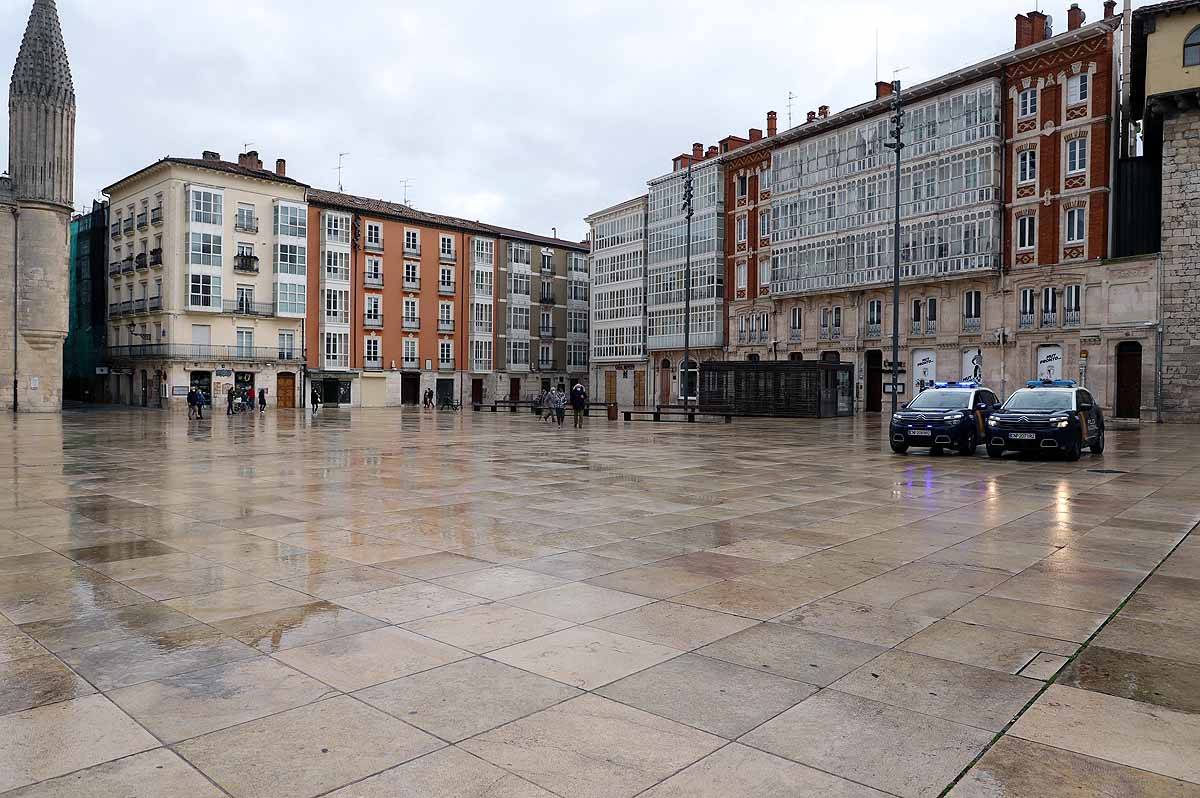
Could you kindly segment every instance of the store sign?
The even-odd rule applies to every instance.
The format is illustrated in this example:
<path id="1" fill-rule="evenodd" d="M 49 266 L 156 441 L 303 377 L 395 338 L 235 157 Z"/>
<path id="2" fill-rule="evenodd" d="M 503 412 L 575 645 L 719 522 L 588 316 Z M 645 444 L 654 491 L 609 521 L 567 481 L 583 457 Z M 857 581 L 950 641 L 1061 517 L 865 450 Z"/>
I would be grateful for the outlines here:
<path id="1" fill-rule="evenodd" d="M 936 365 L 937 355 L 936 351 L 931 349 L 918 349 L 913 351 L 912 357 L 913 365 L 912 369 L 914 394 L 923 390 L 934 382 L 937 377 L 937 369 Z"/>
<path id="2" fill-rule="evenodd" d="M 1063 379 L 1062 364 L 1062 347 L 1058 345 L 1043 345 L 1038 347 L 1037 354 L 1038 359 L 1037 378 L 1053 380 Z"/>
<path id="3" fill-rule="evenodd" d="M 186 396 L 189 390 L 189 386 L 185 385 L 176 385 L 171 387 L 171 396 Z"/>
<path id="4" fill-rule="evenodd" d="M 218 369 L 213 373 L 218 377 L 228 377 L 233 376 L 233 371 L 229 369 Z"/>

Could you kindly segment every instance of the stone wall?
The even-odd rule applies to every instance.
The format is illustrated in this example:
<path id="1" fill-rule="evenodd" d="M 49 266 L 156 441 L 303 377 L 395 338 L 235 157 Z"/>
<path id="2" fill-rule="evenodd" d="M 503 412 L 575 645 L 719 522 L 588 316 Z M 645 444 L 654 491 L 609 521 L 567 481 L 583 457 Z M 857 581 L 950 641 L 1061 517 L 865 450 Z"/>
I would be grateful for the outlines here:
<path id="1" fill-rule="evenodd" d="M 1163 121 L 1162 247 L 1163 261 L 1162 311 L 1164 331 L 1162 353 L 1163 421 L 1200 423 L 1200 111 L 1168 114 Z"/>
<path id="2" fill-rule="evenodd" d="M 0 179 L 0 410 L 12 410 L 13 367 L 13 247 L 14 225 L 12 212 L 11 195 L 6 198 L 7 180 Z"/>

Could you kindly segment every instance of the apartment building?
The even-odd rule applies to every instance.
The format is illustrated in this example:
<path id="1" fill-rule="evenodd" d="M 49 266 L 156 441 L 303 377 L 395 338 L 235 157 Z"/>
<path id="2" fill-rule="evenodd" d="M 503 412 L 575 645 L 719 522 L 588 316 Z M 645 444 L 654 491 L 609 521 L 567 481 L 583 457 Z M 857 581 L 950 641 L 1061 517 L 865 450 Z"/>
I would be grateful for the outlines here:
<path id="1" fill-rule="evenodd" d="M 273 171 L 265 168 L 256 151 L 240 154 L 236 163 L 223 160 L 217 152 L 205 151 L 200 159 L 165 157 L 104 189 L 109 198 L 108 335 L 112 400 L 146 406 L 183 402 L 191 386 L 221 403 L 230 387 L 240 390 L 266 388 L 269 403 L 289 408 L 298 404 L 306 318 L 308 261 L 306 185 L 286 176 L 286 162 L 279 158 Z"/>
<path id="2" fill-rule="evenodd" d="M 1122 341 L 1144 336 L 1154 317 L 1152 264 L 1109 260 L 1108 238 L 1116 58 L 1113 36 L 1120 22 L 1107 2 L 1103 19 L 1089 25 L 1078 5 L 1068 10 L 1068 31 L 1054 37 L 1048 16 L 1038 11 L 1016 16 L 1016 49 L 904 90 L 905 128 L 901 175 L 901 369 L 907 397 L 931 381 L 977 376 L 1006 391 L 1033 377 L 1068 377 L 1084 381 L 1106 407 L 1119 392 L 1115 353 Z M 891 284 L 893 266 L 894 156 L 885 148 L 892 109 L 891 84 L 879 83 L 873 100 L 832 115 L 824 105 L 801 125 L 724 156 L 727 224 L 747 250 L 732 252 L 726 264 L 736 292 L 730 315 L 730 359 L 819 359 L 855 363 L 858 401 L 868 411 L 882 408 L 884 381 L 890 382 Z M 1153 399 L 1147 391 L 1134 387 L 1133 405 Z M 1139 384 L 1140 374 L 1124 374 L 1121 381 Z"/>
<path id="3" fill-rule="evenodd" d="M 643 195 L 587 216 L 585 220 L 590 229 L 592 290 L 591 303 L 591 381 L 593 401 L 615 402 L 623 406 L 643 406 L 648 400 L 646 332 L 646 221 L 649 195 Z"/>
<path id="4" fill-rule="evenodd" d="M 429 389 L 437 400 L 490 402 L 507 398 L 526 398 L 547 383 L 563 384 L 586 372 L 587 312 L 586 246 L 454 217 L 421 211 L 406 205 L 312 188 L 309 192 L 309 248 L 318 255 L 320 265 L 308 273 L 308 288 L 313 306 L 307 342 L 309 376 L 326 404 L 377 407 L 419 403 Z"/>

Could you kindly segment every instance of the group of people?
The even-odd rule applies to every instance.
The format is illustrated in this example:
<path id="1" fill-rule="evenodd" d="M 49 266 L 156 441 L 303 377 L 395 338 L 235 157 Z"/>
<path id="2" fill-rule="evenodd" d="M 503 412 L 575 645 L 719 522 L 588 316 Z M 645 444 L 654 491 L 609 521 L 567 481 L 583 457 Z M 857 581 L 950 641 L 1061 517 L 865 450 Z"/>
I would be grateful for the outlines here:
<path id="1" fill-rule="evenodd" d="M 547 423 L 555 423 L 560 427 L 564 425 L 566 404 L 569 402 L 573 410 L 573 427 L 582 429 L 584 413 L 587 407 L 588 395 L 586 390 L 581 383 L 575 383 L 568 395 L 565 391 L 551 387 L 542 393 L 537 401 L 543 411 L 541 421 Z"/>
<path id="2" fill-rule="evenodd" d="M 187 394 L 188 415 L 189 419 L 199 418 L 203 420 L 203 408 L 207 402 L 207 398 L 203 391 L 193 386 L 189 390 Z"/>
<path id="3" fill-rule="evenodd" d="M 253 388 L 238 389 L 232 386 L 228 389 L 227 398 L 227 415 L 231 415 L 242 410 L 252 411 L 255 404 L 255 393 Z M 257 399 L 260 414 L 265 412 L 267 401 L 267 393 L 266 388 L 259 388 Z"/>

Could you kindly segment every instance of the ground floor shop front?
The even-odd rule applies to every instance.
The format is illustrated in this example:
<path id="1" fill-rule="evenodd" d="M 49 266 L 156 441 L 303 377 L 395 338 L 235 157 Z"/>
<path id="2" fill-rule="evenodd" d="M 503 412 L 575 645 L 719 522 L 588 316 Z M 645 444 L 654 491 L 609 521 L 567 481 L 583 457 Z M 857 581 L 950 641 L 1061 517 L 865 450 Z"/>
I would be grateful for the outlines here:
<path id="1" fill-rule="evenodd" d="M 225 408 L 231 388 L 237 397 L 248 396 L 252 391 L 256 400 L 263 389 L 269 407 L 293 408 L 301 405 L 303 373 L 297 364 L 283 364 L 268 366 L 241 365 L 234 367 L 209 363 L 134 362 L 110 367 L 108 390 L 116 403 L 136 406 L 161 408 L 186 405 L 187 394 L 194 388 L 204 394 L 206 404 Z"/>

